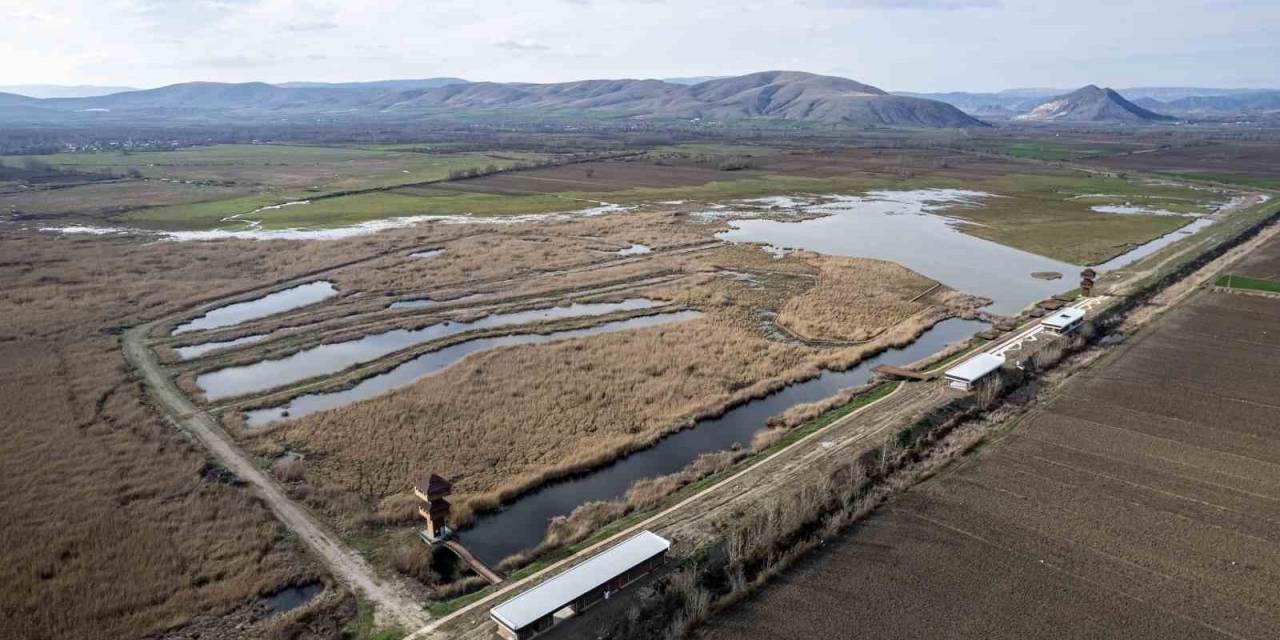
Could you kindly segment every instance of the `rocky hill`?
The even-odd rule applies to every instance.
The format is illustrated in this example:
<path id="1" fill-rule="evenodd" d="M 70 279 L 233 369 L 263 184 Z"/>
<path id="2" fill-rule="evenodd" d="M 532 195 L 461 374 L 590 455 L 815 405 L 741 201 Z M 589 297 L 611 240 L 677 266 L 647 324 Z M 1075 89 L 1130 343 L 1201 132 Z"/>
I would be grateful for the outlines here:
<path id="1" fill-rule="evenodd" d="M 1051 98 L 1039 104 L 1026 113 L 1015 117 L 1016 121 L 1047 123 L 1119 123 L 1138 124 L 1172 120 L 1170 116 L 1161 115 L 1134 104 L 1112 89 L 1089 85 L 1070 93 Z"/>

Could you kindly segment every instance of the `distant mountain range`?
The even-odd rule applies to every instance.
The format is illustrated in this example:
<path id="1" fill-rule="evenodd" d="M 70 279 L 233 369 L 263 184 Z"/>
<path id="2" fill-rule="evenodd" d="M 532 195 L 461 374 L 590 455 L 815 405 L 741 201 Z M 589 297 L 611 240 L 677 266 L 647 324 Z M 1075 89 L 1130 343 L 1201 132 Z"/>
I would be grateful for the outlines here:
<path id="1" fill-rule="evenodd" d="M 116 86 L 72 85 L 34 84 L 30 85 L 16 85 L 0 86 L 0 92 L 35 98 L 67 98 L 100 96 L 120 92 L 137 90 L 131 87 Z"/>
<path id="2" fill-rule="evenodd" d="M 353 82 L 220 83 L 192 82 L 145 90 L 97 86 L 28 85 L 0 87 L 0 125 L 178 124 L 336 120 L 409 120 L 434 117 L 611 118 L 671 119 L 713 121 L 761 119 L 868 127 L 908 127 L 941 128 L 985 126 L 984 121 L 1129 123 L 1160 122 L 1167 115 L 1182 118 L 1227 119 L 1262 115 L 1280 117 L 1280 90 L 1173 87 L 1140 87 L 1114 91 L 1091 86 L 1077 91 L 1048 88 L 1021 88 L 989 93 L 888 93 L 875 87 L 844 78 L 789 71 L 771 71 L 731 77 L 696 77 L 655 79 L 592 80 L 549 84 L 477 82 L 451 77 Z"/>
<path id="3" fill-rule="evenodd" d="M 431 88 L 456 84 L 465 84 L 469 81 L 460 78 L 448 77 L 438 77 L 436 78 L 391 80 L 336 83 L 314 82 L 296 82 L 274 83 L 274 86 L 285 88 L 319 88 L 342 89 L 379 89 L 395 91 L 402 91 Z"/>
<path id="4" fill-rule="evenodd" d="M 127 121 L 132 124 L 203 121 L 221 122 L 323 117 L 408 118 L 442 115 L 502 114 L 529 117 L 580 117 L 727 120 L 756 118 L 849 125 L 863 127 L 917 127 L 940 128 L 987 126 L 983 122 L 942 101 L 893 95 L 875 87 L 844 78 L 789 71 L 772 71 L 686 84 L 656 80 L 593 80 L 551 84 L 468 82 L 454 78 L 353 83 L 189 83 L 92 97 L 39 99 L 0 95 L 0 123 L 79 124 Z"/>
<path id="5" fill-rule="evenodd" d="M 1051 98 L 1035 106 L 1029 112 L 1013 117 L 1016 121 L 1043 123 L 1122 123 L 1137 124 L 1171 120 L 1172 117 L 1156 113 L 1132 103 L 1112 89 L 1089 85 L 1072 92 Z"/>
<path id="6" fill-rule="evenodd" d="M 1115 91 L 1124 99 L 1137 106 L 1152 112 L 1180 117 L 1217 117 L 1268 114 L 1280 112 L 1280 90 L 1180 87 L 1135 87 Z M 901 92 L 898 94 L 946 102 L 974 116 L 998 119 L 1011 119 L 1031 111 L 1049 99 L 1068 94 L 1071 90 L 1034 88 L 1036 89 L 1015 89 L 992 93 L 953 92 L 945 93 L 915 93 Z"/>

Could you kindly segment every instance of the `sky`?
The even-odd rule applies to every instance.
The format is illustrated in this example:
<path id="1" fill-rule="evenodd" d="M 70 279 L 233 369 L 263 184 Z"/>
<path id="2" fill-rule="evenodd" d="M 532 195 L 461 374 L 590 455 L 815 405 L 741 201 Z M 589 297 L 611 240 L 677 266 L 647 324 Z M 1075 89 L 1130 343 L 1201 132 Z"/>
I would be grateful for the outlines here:
<path id="1" fill-rule="evenodd" d="M 473 80 L 549 82 L 597 78 L 636 78 L 734 75 L 771 69 L 790 69 L 848 77 L 893 91 L 991 91 L 1014 87 L 1147 86 L 1280 87 L 1280 40 L 1274 35 L 1280 16 L 1278 0 L 249 0 L 0 0 L 0 85 L 47 83 L 150 87 L 195 80 L 231 82 L 344 81 L 452 76 Z"/>

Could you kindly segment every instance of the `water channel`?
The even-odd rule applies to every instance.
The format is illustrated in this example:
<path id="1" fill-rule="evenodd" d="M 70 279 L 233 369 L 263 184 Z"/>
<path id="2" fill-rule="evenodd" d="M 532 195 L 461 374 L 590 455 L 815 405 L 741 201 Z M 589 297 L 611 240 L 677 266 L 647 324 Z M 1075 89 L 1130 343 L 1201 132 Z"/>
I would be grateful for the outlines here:
<path id="1" fill-rule="evenodd" d="M 269 334 L 257 334 L 229 340 L 207 342 L 173 348 L 180 358 L 186 360 L 220 349 L 235 347 L 260 341 L 267 338 Z"/>
<path id="2" fill-rule="evenodd" d="M 319 302 L 338 293 L 332 282 L 318 281 L 300 285 L 248 301 L 235 303 L 216 308 L 195 319 L 174 328 L 173 335 L 194 331 L 227 327 L 285 312 Z"/>
<path id="3" fill-rule="evenodd" d="M 444 369 L 469 354 L 507 345 L 534 344 L 619 331 L 645 328 L 700 317 L 700 312 L 688 310 L 657 314 L 603 323 L 597 326 L 538 334 L 519 334 L 476 339 L 452 345 L 416 357 L 384 373 L 365 378 L 352 388 L 339 391 L 308 394 L 295 397 L 285 405 L 246 412 L 246 424 L 255 427 L 288 418 L 295 418 L 317 412 L 336 408 L 408 385 L 421 377 Z"/>
<path id="4" fill-rule="evenodd" d="M 492 565 L 510 554 L 536 546 L 543 538 L 547 524 L 555 516 L 566 515 L 585 502 L 621 498 L 636 480 L 680 471 L 700 454 L 727 449 L 735 443 L 748 444 L 753 434 L 766 425 L 768 419 L 796 405 L 826 398 L 841 390 L 866 383 L 875 367 L 882 364 L 901 365 L 919 360 L 939 351 L 948 344 L 967 339 L 987 326 L 979 321 L 952 319 L 937 324 L 909 346 L 887 351 L 843 372 L 826 371 L 814 378 L 791 385 L 771 395 L 739 405 L 719 417 L 699 421 L 694 427 L 674 433 L 648 448 L 635 453 L 599 470 L 551 484 L 520 498 L 500 511 L 480 516 L 473 527 L 462 532 L 461 539 L 467 548 L 486 563 Z"/>
<path id="5" fill-rule="evenodd" d="M 345 341 L 319 345 L 276 359 L 264 360 L 250 364 L 225 368 L 199 375 L 195 381 L 210 401 L 273 388 L 314 377 L 338 372 L 360 363 L 367 362 L 414 345 L 469 331 L 551 320 L 601 315 L 619 311 L 647 309 L 662 304 L 643 298 L 632 298 L 620 302 L 584 303 L 507 313 L 495 313 L 470 322 L 445 321 L 417 329 L 396 329 Z"/>

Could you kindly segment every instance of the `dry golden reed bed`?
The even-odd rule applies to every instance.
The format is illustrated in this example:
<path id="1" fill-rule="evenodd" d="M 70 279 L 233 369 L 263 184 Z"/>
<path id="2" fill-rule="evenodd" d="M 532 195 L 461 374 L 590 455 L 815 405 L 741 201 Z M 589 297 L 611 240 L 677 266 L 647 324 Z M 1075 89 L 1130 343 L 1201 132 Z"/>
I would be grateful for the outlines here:
<path id="1" fill-rule="evenodd" d="M 510 347 L 474 354 L 441 374 L 425 377 L 408 387 L 352 405 L 286 422 L 252 439 L 248 445 L 271 455 L 287 449 L 306 455 L 300 490 L 309 502 L 344 526 L 410 520 L 413 506 L 404 494 L 417 476 L 431 471 L 454 480 L 458 521 L 558 476 L 603 464 L 679 428 L 795 380 L 812 377 L 824 366 L 847 367 L 876 349 L 907 342 L 936 321 L 955 312 L 937 304 L 903 303 L 937 284 L 902 267 L 874 260 L 828 260 L 804 254 L 777 261 L 755 247 L 727 247 L 697 257 L 654 261 L 653 270 L 678 267 L 692 273 L 680 282 L 640 290 L 676 305 L 703 309 L 704 318 L 647 329 L 543 344 Z M 844 335 L 879 335 L 871 344 L 821 350 L 768 338 L 761 329 L 762 312 L 790 304 L 794 315 L 804 315 L 806 303 L 828 311 L 830 326 Z M 836 311 L 848 294 L 832 286 L 814 287 L 820 267 L 829 271 L 866 269 L 873 275 L 853 278 L 869 296 L 886 304 L 885 314 L 863 307 L 848 315 Z M 716 274 L 717 268 L 756 269 L 760 284 L 749 284 Z"/>
<path id="2" fill-rule="evenodd" d="M 777 320 L 778 324 L 797 336 L 809 339 L 859 342 L 867 340 L 928 307 L 928 302 L 912 299 L 934 288 L 936 282 L 912 272 L 903 273 L 904 269 L 894 263 L 877 260 L 816 256 L 809 259 L 819 265 L 818 283 L 807 291 L 788 300 L 780 309 Z"/>
<path id="3" fill-rule="evenodd" d="M 246 610 L 256 597 L 287 583 L 322 577 L 260 504 L 245 490 L 222 481 L 205 467 L 205 457 L 155 412 L 124 362 L 117 335 L 121 328 L 206 296 L 223 294 L 333 262 L 332 255 L 287 243 L 157 244 L 130 239 L 57 237 L 45 234 L 0 234 L 0 390 L 0 514 L 0 626 L 10 638 L 129 638 L 164 632 L 189 622 Z M 261 623 L 239 632 L 223 629 L 218 637 L 264 633 L 276 623 Z M 305 624 L 291 631 L 308 635 Z"/>

